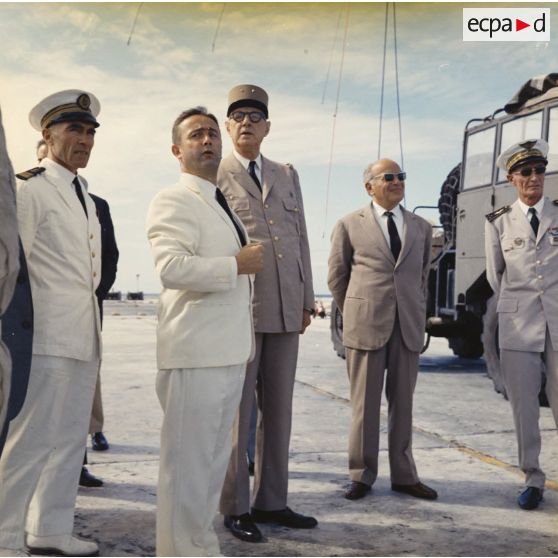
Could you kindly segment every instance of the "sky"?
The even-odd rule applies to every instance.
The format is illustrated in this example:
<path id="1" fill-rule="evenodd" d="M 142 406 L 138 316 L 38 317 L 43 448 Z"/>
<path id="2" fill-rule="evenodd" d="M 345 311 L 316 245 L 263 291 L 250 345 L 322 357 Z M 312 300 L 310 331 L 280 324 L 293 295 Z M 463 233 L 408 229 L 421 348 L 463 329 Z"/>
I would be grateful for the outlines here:
<path id="1" fill-rule="evenodd" d="M 327 294 L 327 263 L 331 230 L 338 218 L 369 203 L 361 178 L 365 166 L 377 159 L 385 18 L 385 3 L 214 3 L 0 3 L 0 34 L 3 40 L 0 61 L 0 104 L 10 157 L 17 172 L 36 166 L 35 145 L 40 136 L 28 123 L 29 110 L 44 97 L 59 90 L 76 88 L 93 92 L 101 100 L 100 125 L 88 167 L 79 172 L 88 179 L 90 191 L 109 201 L 121 256 L 115 290 L 157 293 L 160 287 L 145 233 L 145 217 L 150 200 L 161 189 L 176 182 L 180 169 L 170 150 L 172 122 L 183 109 L 203 104 L 219 118 L 223 135 L 223 157 L 233 149 L 224 127 L 228 91 L 237 84 L 254 83 L 268 91 L 271 132 L 262 145 L 262 153 L 270 159 L 295 165 L 301 179 L 311 249 L 315 292 Z M 437 205 L 441 183 L 461 158 L 463 131 L 468 119 L 487 116 L 504 105 L 530 77 L 558 71 L 558 42 L 462 42 L 462 8 L 467 7 L 534 7 L 530 4 L 396 3 L 397 58 L 407 210 L 419 205 Z M 393 23 L 391 7 L 387 41 L 381 156 L 401 161 L 396 102 Z M 540 3 L 551 10 L 551 24 L 557 21 L 558 3 Z M 435 220 L 437 211 L 424 211 L 422 215 Z"/>

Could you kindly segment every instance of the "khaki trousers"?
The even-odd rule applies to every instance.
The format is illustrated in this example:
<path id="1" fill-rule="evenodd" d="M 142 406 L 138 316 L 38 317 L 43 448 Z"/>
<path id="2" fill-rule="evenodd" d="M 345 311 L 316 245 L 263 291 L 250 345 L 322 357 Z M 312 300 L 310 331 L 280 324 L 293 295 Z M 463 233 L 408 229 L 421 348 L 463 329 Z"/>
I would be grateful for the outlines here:
<path id="1" fill-rule="evenodd" d="M 370 485 L 375 482 L 378 472 L 378 463 L 381 396 L 386 369 L 386 395 L 388 403 L 388 441 L 391 482 L 399 484 L 413 484 L 419 481 L 412 452 L 412 415 L 413 395 L 417 379 L 419 352 L 408 351 L 402 339 L 398 320 L 396 320 L 392 334 L 387 344 L 378 350 L 370 351 L 346 348 L 346 359 L 350 385 L 352 419 L 349 443 L 349 462 L 350 480 Z"/>
<path id="2" fill-rule="evenodd" d="M 160 464 L 157 497 L 156 552 L 158 556 L 212 556 L 220 554 L 218 539 L 212 525 L 217 509 L 231 448 L 231 430 L 241 397 L 245 368 L 243 364 L 225 367 L 160 370 L 157 376 L 157 394 L 164 412 L 161 434 Z"/>
<path id="3" fill-rule="evenodd" d="M 0 460 L 0 547 L 21 548 L 24 544 L 25 532 L 40 536 L 72 534 L 75 504 L 87 430 L 88 414 L 83 411 L 91 407 L 98 368 L 98 360 L 87 362 L 66 358 L 33 354 L 28 390 L 22 410 L 10 423 L 4 451 Z"/>
<path id="4" fill-rule="evenodd" d="M 553 350 L 549 334 L 547 329 L 544 353 L 517 351 L 501 349 L 500 356 L 506 391 L 511 405 L 517 440 L 519 466 L 525 474 L 525 485 L 544 489 L 545 475 L 539 464 L 539 457 L 541 446 L 541 437 L 539 427 L 540 408 L 538 396 L 540 391 L 542 379 L 541 359 L 545 360 L 547 381 L 546 391 L 557 428 L 558 428 L 558 351 Z"/>
<path id="5" fill-rule="evenodd" d="M 102 432 L 104 423 L 104 415 L 102 401 L 101 385 L 100 370 L 99 366 L 99 371 L 95 388 L 95 391 L 92 408 L 89 426 L 89 434 L 92 435 L 98 432 Z"/>
<path id="6" fill-rule="evenodd" d="M 251 415 L 254 398 L 257 394 L 258 416 L 256 434 L 256 441 L 253 507 L 264 510 L 275 510 L 284 509 L 287 504 L 288 480 L 288 463 L 292 416 L 292 402 L 300 333 L 296 332 L 290 333 L 255 333 L 256 349 L 254 359 L 248 364 L 239 411 L 234 423 L 233 434 L 233 447 L 221 498 L 220 510 L 223 515 L 241 515 L 250 511 L 250 482 L 247 460 L 247 452 Z"/>

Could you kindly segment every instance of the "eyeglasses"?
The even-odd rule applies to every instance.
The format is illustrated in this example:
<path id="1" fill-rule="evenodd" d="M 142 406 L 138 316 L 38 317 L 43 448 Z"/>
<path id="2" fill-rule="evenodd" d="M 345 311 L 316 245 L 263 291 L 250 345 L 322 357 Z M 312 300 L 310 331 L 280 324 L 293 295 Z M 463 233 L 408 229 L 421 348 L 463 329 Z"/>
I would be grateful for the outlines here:
<path id="1" fill-rule="evenodd" d="M 546 170 L 546 166 L 542 165 L 534 167 L 527 167 L 523 168 L 515 173 L 513 174 L 517 174 L 518 173 L 522 175 L 520 176 L 526 177 L 530 177 L 533 172 L 534 171 L 536 175 L 544 174 Z"/>
<path id="2" fill-rule="evenodd" d="M 243 111 L 235 111 L 231 113 L 230 118 L 234 120 L 235 122 L 239 123 L 243 122 L 247 115 L 252 123 L 257 123 L 266 118 L 263 113 L 258 111 L 245 112 Z"/>
<path id="3" fill-rule="evenodd" d="M 373 180 L 380 177 L 383 177 L 386 182 L 392 182 L 396 176 L 398 180 L 402 182 L 406 180 L 406 172 L 401 172 L 397 173 L 382 173 L 377 175 L 372 178 Z"/>

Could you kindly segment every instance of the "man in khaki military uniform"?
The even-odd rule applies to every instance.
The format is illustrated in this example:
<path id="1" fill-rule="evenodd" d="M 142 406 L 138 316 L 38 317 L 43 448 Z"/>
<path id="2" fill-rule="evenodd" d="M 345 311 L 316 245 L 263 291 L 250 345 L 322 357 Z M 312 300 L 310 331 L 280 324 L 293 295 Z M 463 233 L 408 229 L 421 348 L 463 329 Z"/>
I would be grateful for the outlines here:
<path id="1" fill-rule="evenodd" d="M 558 428 L 558 201 L 543 197 L 548 145 L 543 139 L 523 141 L 511 147 L 499 156 L 497 164 L 507 175 L 507 180 L 517 188 L 518 200 L 488 215 L 485 225 L 485 246 L 487 262 L 487 277 L 497 301 L 500 356 L 506 389 L 512 408 L 518 445 L 519 464 L 526 477 L 526 489 L 518 496 L 518 505 L 523 509 L 529 510 L 537 508 L 543 497 L 545 475 L 539 465 L 541 442 L 539 427 L 539 395 L 542 377 L 542 360 L 546 365 L 547 380 L 546 390 L 555 421 Z"/>
<path id="2" fill-rule="evenodd" d="M 256 341 L 255 359 L 248 364 L 242 398 L 233 433 L 233 449 L 221 498 L 221 511 L 225 516 L 225 525 L 236 537 L 249 542 L 259 542 L 263 538 L 255 523 L 274 523 L 294 528 L 311 528 L 317 525 L 316 519 L 293 512 L 287 505 L 288 477 L 288 457 L 291 426 L 292 402 L 299 338 L 309 324 L 314 301 L 309 247 L 298 175 L 292 166 L 274 162 L 260 155 L 260 145 L 271 129 L 268 119 L 268 95 L 262 88 L 252 85 L 238 85 L 229 92 L 226 127 L 234 146 L 234 152 L 221 162 L 218 175 L 218 185 L 225 195 L 229 204 L 242 221 L 251 239 L 265 245 L 263 271 L 256 276 L 253 304 Z M 246 456 L 251 410 L 256 392 L 258 405 L 254 486 L 251 511 L 249 474 Z"/>

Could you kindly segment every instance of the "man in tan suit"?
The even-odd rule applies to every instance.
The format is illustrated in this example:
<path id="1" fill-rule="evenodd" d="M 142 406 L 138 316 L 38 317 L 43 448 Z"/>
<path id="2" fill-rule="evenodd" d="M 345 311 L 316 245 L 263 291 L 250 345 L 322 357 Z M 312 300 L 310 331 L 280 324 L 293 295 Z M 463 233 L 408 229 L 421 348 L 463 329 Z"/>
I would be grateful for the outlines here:
<path id="1" fill-rule="evenodd" d="M 418 369 L 419 352 L 422 348 L 426 315 L 425 296 L 431 245 L 431 226 L 423 219 L 405 210 L 400 204 L 404 196 L 406 175 L 394 161 L 383 159 L 368 166 L 364 173 L 365 188 L 374 201 L 361 209 L 345 216 L 335 225 L 329 262 L 328 284 L 334 299 L 343 314 L 343 343 L 346 348 L 346 360 L 351 389 L 352 423 L 349 444 L 349 464 L 351 484 L 344 497 L 355 500 L 364 497 L 377 478 L 378 466 L 380 407 L 384 373 L 387 368 L 386 391 L 388 403 L 388 437 L 392 490 L 427 499 L 437 499 L 437 493 L 419 481 L 412 453 L 412 404 Z"/>
<path id="2" fill-rule="evenodd" d="M 551 201 L 543 196 L 548 148 L 546 141 L 535 138 L 512 146 L 499 156 L 498 165 L 506 174 L 508 181 L 517 188 L 518 200 L 488 215 L 485 225 L 485 243 L 487 263 L 487 277 L 497 301 L 500 356 L 506 389 L 512 408 L 517 438 L 520 466 L 525 475 L 526 487 L 518 498 L 518 504 L 522 509 L 531 510 L 537 508 L 543 497 L 545 475 L 539 464 L 541 437 L 539 429 L 539 395 L 542 377 L 542 362 L 545 361 L 547 377 L 546 391 L 558 428 L 558 200 Z"/>
<path id="3" fill-rule="evenodd" d="M 292 166 L 273 162 L 260 154 L 261 143 L 270 131 L 267 93 L 256 85 L 238 85 L 229 92 L 226 127 L 234 145 L 234 152 L 223 160 L 219 168 L 218 183 L 228 202 L 242 221 L 252 239 L 262 243 L 265 247 L 263 271 L 255 278 L 254 317 L 256 337 L 256 352 L 254 360 L 248 365 L 241 403 L 233 434 L 233 449 L 221 498 L 221 511 L 225 516 L 224 523 L 234 536 L 249 542 L 261 542 L 261 533 L 255 523 L 274 523 L 294 528 L 312 528 L 318 524 L 314 518 L 296 513 L 287 507 L 288 475 L 288 458 L 291 424 L 293 390 L 298 351 L 299 336 L 309 324 L 314 302 L 309 247 L 298 175 Z M 258 414 L 255 463 L 253 506 L 250 511 L 250 490 L 248 465 L 246 457 L 251 412 L 256 391 Z"/>

